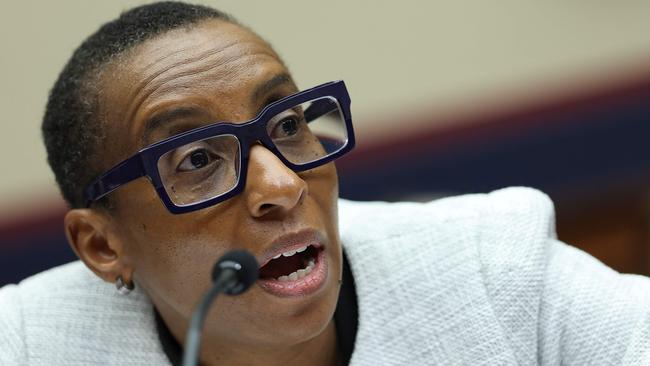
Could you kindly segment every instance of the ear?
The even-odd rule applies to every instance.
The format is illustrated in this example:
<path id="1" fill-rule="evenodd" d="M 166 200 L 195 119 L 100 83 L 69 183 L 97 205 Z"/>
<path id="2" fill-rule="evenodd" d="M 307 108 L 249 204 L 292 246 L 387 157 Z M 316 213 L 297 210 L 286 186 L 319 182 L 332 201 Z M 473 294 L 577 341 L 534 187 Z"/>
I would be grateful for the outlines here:
<path id="1" fill-rule="evenodd" d="M 109 215 L 101 211 L 90 209 L 72 209 L 65 215 L 64 222 L 65 232 L 69 243 L 77 255 L 94 273 L 105 281 L 114 283 L 120 275 L 126 283 L 131 283 L 133 278 L 133 270 L 126 258 L 123 242 L 114 230 L 114 226 Z"/>

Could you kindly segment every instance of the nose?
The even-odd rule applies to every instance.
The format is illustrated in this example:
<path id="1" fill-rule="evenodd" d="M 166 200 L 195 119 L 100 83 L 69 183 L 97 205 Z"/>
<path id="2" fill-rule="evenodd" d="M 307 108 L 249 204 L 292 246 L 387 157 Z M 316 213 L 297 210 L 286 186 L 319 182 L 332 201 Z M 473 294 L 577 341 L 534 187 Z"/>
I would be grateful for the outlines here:
<path id="1" fill-rule="evenodd" d="M 252 216 L 258 218 L 274 215 L 285 215 L 304 200 L 308 192 L 308 184 L 292 170 L 285 166 L 279 158 L 269 150 L 263 146 L 256 144 L 250 150 L 246 184 L 244 194 L 247 207 Z"/>

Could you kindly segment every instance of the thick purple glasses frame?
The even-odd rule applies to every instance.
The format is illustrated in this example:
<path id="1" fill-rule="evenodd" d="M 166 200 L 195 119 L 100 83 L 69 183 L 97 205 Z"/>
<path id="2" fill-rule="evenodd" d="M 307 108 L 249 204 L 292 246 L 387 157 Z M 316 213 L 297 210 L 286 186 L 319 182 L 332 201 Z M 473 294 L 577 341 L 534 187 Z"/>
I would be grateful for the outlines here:
<path id="1" fill-rule="evenodd" d="M 271 151 L 289 168 L 297 172 L 311 169 L 325 164 L 343 155 L 352 149 L 355 143 L 350 111 L 350 98 L 343 80 L 326 83 L 291 95 L 268 105 L 253 119 L 247 122 L 238 124 L 219 122 L 176 135 L 144 148 L 132 156 L 123 161 L 102 175 L 84 190 L 87 207 L 119 187 L 143 176 L 148 177 L 160 198 L 170 212 L 176 214 L 198 210 L 226 200 L 240 193 L 245 188 L 248 159 L 251 145 L 258 142 Z M 240 146 L 240 160 L 239 175 L 235 186 L 224 193 L 200 202 L 187 205 L 176 205 L 169 196 L 164 186 L 158 167 L 159 158 L 170 151 L 186 144 L 214 137 L 219 135 L 233 135 L 238 139 Z M 306 102 L 316 100 L 324 97 L 329 103 L 313 103 L 315 114 L 325 114 L 332 110 L 332 98 L 336 101 L 344 119 L 347 136 L 347 140 L 341 148 L 316 160 L 301 164 L 295 164 L 286 159 L 273 142 L 267 131 L 267 124 L 271 118 L 284 111 Z M 305 113 L 305 118 L 309 124 L 308 109 Z"/>

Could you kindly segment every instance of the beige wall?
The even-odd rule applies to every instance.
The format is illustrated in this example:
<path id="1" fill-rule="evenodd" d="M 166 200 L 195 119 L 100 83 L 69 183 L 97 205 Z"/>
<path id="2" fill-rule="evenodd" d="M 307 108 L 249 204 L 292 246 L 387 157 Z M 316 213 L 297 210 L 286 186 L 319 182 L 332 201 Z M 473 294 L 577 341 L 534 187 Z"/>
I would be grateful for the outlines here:
<path id="1" fill-rule="evenodd" d="M 271 42 L 285 58 L 301 88 L 336 79 L 345 79 L 351 92 L 356 125 L 362 143 L 386 134 L 393 127 L 376 121 L 389 121 L 385 116 L 411 115 L 422 110 L 458 113 L 479 105 L 513 104 L 627 78 L 650 71 L 650 1 L 528 1 L 506 0 L 497 2 L 419 1 L 232 1 L 204 1 L 227 11 L 255 29 Z M 15 207 L 44 197 L 55 198 L 52 174 L 46 164 L 39 127 L 47 92 L 73 49 L 101 23 L 117 16 L 120 11 L 143 2 L 133 1 L 10 1 L 0 3 L 0 110 L 2 114 L 0 129 L 0 215 L 15 215 Z"/>

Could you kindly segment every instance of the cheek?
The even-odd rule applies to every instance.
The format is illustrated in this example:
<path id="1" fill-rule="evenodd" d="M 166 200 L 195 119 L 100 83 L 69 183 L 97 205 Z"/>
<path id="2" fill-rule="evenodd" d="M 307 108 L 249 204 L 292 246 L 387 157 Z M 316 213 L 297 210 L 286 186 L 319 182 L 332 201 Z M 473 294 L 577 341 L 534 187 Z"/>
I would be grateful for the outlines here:
<path id="1" fill-rule="evenodd" d="M 132 243 L 140 247 L 134 251 L 137 265 L 134 270 L 136 280 L 156 303 L 163 302 L 180 313 L 186 314 L 190 312 L 194 302 L 211 284 L 211 271 L 216 259 L 225 253 L 229 239 L 217 237 L 213 235 L 209 238 L 199 233 L 194 233 L 186 227 L 161 226 L 152 226 L 152 233 L 137 236 Z"/>
<path id="2" fill-rule="evenodd" d="M 326 165 L 304 173 L 303 179 L 307 180 L 309 191 L 309 196 L 316 204 L 317 209 L 320 211 L 318 214 L 326 225 L 330 238 L 338 240 L 338 177 L 334 163 L 330 163 Z"/>
<path id="3" fill-rule="evenodd" d="M 338 178 L 336 169 L 334 163 L 330 163 L 323 166 L 305 172 L 300 174 L 301 178 L 307 182 L 309 190 L 309 195 L 323 207 L 332 206 L 332 202 L 336 202 L 338 198 Z M 337 208 L 335 204 L 333 208 Z"/>
<path id="4" fill-rule="evenodd" d="M 207 211 L 178 215 L 174 215 L 168 212 L 156 196 L 148 198 L 144 192 L 139 194 L 135 190 L 123 192 L 117 207 L 117 216 L 121 224 L 129 260 L 133 266 L 136 282 L 154 299 L 163 299 L 179 312 L 188 312 L 192 303 L 187 299 L 196 299 L 210 284 L 210 273 L 216 259 L 225 252 L 233 241 L 232 237 L 236 224 L 231 222 L 234 215 L 228 213 L 228 207 L 213 207 L 209 221 L 204 217 Z M 133 194 L 133 199 L 128 198 L 129 194 Z"/>

